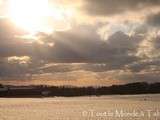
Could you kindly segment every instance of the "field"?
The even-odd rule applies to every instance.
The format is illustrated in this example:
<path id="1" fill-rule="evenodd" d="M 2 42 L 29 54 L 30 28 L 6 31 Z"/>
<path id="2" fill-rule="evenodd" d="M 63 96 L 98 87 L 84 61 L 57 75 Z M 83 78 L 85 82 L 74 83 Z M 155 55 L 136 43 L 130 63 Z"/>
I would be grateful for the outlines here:
<path id="1" fill-rule="evenodd" d="M 65 98 L 65 97 L 43 98 L 0 98 L 0 120 L 143 120 L 159 120 L 160 118 L 160 94 L 154 95 L 149 94 L 147 95 L 135 95 L 131 96 L 129 95 L 120 96 L 122 95 L 112 96 L 107 96 L 95 97 L 97 96 L 89 97 L 71 97 Z"/>

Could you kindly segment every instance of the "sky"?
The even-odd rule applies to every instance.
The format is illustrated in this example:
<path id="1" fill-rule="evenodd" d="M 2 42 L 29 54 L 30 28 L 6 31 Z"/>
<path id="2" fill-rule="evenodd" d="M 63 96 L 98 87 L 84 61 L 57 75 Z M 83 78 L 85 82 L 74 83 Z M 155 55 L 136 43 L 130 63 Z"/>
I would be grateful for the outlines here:
<path id="1" fill-rule="evenodd" d="M 160 78 L 160 27 L 160 0 L 76 0 L 76 2 L 68 0 L 0 0 L 0 83 L 5 84 L 14 84 L 18 85 L 25 84 L 36 84 L 59 85 L 90 86 L 108 86 L 114 84 L 122 84 L 136 82 L 159 82 Z"/>

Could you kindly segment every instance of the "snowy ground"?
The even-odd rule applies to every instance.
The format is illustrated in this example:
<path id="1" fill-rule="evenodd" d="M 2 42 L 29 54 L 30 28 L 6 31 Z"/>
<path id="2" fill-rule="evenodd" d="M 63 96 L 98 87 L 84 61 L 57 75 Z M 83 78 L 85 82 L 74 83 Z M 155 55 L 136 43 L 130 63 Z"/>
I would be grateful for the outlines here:
<path id="1" fill-rule="evenodd" d="M 112 96 L 90 97 L 76 97 L 66 98 L 62 97 L 46 98 L 0 98 L 0 120 L 160 120 L 160 95 L 139 95 L 129 96 L 127 95 L 123 96 L 117 95 L 119 96 Z"/>

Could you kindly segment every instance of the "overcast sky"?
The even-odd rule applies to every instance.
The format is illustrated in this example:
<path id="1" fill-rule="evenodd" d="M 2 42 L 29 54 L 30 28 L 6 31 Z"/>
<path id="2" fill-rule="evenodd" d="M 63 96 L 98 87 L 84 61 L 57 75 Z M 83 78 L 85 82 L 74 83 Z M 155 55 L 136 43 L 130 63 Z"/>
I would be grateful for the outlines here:
<path id="1" fill-rule="evenodd" d="M 21 5 L 18 0 L 0 0 L 0 83 L 19 84 L 38 84 L 61 85 L 74 85 L 81 86 L 96 85 L 94 86 L 105 85 L 120 84 L 134 82 L 159 82 L 160 78 L 160 8 L 160 0 L 76 0 L 76 2 L 68 0 L 49 0 L 49 5 L 53 8 L 51 12 L 52 16 L 42 16 L 39 12 L 43 13 L 38 7 L 38 0 L 35 4 L 30 1 L 25 9 L 20 7 Z M 11 1 L 13 1 L 20 6 L 17 10 L 11 14 L 10 10 L 14 11 L 15 8 L 10 8 Z M 30 23 L 37 24 L 36 28 Z M 29 5 L 36 9 L 30 9 Z M 16 12 L 22 10 L 22 13 Z M 30 10 L 30 12 L 26 12 L 26 10 Z"/>

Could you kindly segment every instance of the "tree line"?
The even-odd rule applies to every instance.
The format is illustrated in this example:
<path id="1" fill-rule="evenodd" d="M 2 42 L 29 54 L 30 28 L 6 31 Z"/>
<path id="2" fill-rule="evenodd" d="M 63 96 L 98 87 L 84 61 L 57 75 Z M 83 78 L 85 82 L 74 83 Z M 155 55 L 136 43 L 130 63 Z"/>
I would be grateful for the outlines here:
<path id="1" fill-rule="evenodd" d="M 138 82 L 136 83 L 131 83 L 123 85 L 102 86 L 96 87 L 91 86 L 89 87 L 83 87 L 65 86 L 55 86 L 39 85 L 21 86 L 4 85 L 0 84 L 0 97 L 46 97 L 63 96 L 67 97 L 78 96 L 90 96 L 113 95 L 126 95 L 139 94 L 160 93 L 160 83 L 152 83 L 142 82 Z"/>

